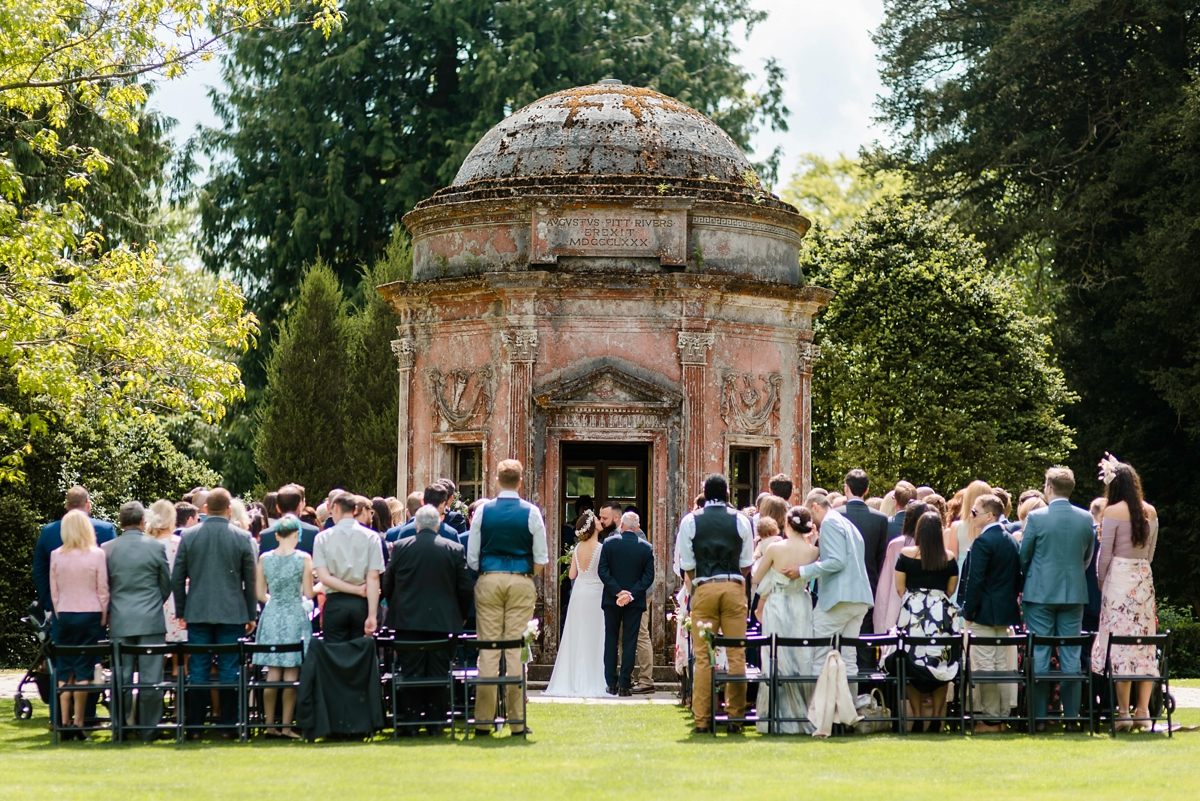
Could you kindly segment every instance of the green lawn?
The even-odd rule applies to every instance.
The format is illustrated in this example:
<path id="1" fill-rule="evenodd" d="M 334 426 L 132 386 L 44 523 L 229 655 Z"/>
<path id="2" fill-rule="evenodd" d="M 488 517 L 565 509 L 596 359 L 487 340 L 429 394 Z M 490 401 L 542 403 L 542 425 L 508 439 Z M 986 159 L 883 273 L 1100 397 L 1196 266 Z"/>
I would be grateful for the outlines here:
<path id="1" fill-rule="evenodd" d="M 231 798 L 235 799 L 304 798 L 367 799 L 384 795 L 400 797 L 555 799 L 585 798 L 660 799 L 697 797 L 818 799 L 855 797 L 873 799 L 960 796 L 972 798 L 1111 798 L 1187 796 L 1200 784 L 1200 733 L 1131 736 L 1114 742 L 1106 735 L 991 736 L 965 739 L 958 735 L 906 737 L 879 735 L 820 741 L 808 737 L 690 736 L 688 714 L 672 706 L 538 704 L 530 710 L 535 736 L 465 743 L 381 739 L 373 744 L 211 743 L 113 746 L 99 741 L 50 747 L 45 706 L 38 705 L 32 721 L 0 720 L 0 797 L 42 799 Z M 1200 723 L 1200 711 L 1184 711 L 1183 723 Z"/>

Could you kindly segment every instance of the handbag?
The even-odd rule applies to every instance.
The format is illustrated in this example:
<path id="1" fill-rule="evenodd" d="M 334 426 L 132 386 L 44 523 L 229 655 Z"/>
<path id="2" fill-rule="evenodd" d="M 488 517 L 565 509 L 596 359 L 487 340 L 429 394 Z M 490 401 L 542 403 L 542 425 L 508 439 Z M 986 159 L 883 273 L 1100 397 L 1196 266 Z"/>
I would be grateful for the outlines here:
<path id="1" fill-rule="evenodd" d="M 863 719 L 855 727 L 855 731 L 864 734 L 880 732 L 892 732 L 895 722 L 886 719 L 893 716 L 891 710 L 886 706 L 883 695 L 878 688 L 873 688 L 869 697 L 869 702 L 858 710 Z"/>

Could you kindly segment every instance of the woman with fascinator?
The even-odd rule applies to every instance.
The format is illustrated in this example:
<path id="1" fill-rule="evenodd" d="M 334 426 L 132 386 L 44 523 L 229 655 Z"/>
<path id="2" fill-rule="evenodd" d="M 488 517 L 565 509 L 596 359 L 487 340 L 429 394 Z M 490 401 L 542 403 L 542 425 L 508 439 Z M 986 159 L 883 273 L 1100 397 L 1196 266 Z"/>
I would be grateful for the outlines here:
<path id="1" fill-rule="evenodd" d="M 1152 635 L 1156 633 L 1156 604 L 1151 567 L 1158 533 L 1158 518 L 1155 508 L 1143 500 L 1140 478 L 1133 467 L 1108 454 L 1100 464 L 1100 477 L 1106 486 L 1104 511 L 1101 520 L 1100 554 L 1097 563 L 1097 576 L 1102 594 L 1099 629 L 1091 654 L 1093 670 L 1104 667 L 1109 635 L 1125 636 Z M 1131 681 L 1117 680 L 1117 730 L 1151 728 L 1149 705 L 1153 682 L 1138 682 L 1136 708 L 1130 709 Z M 1111 656 L 1114 675 L 1159 675 L 1155 647 L 1151 646 L 1114 646 Z"/>
<path id="2" fill-rule="evenodd" d="M 605 623 L 601 605 L 603 585 L 597 573 L 601 546 L 597 536 L 601 527 L 592 510 L 588 509 L 579 516 L 575 532 L 577 543 L 572 553 L 568 577 L 574 582 L 568 606 L 564 629 L 551 679 L 543 695 L 562 697 L 606 697 L 606 682 L 604 672 Z"/>

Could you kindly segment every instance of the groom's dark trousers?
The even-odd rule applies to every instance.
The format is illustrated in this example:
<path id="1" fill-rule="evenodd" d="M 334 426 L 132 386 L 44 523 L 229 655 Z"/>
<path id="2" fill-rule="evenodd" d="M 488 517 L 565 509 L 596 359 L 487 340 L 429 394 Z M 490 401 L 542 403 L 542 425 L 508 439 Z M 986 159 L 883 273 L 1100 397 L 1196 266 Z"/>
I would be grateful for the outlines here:
<path id="1" fill-rule="evenodd" d="M 605 623 L 605 647 L 604 656 L 605 676 L 607 687 L 631 688 L 632 674 L 636 659 L 637 640 L 644 609 L 635 608 L 632 603 L 623 607 L 607 606 L 603 608 Z M 619 680 L 617 669 L 618 649 L 618 637 L 622 647 Z"/>
<path id="2" fill-rule="evenodd" d="M 629 688 L 636 657 L 638 633 L 642 615 L 646 608 L 646 594 L 654 580 L 653 550 L 649 544 L 631 531 L 623 531 L 607 538 L 602 546 L 598 570 L 599 577 L 603 583 L 602 607 L 605 618 L 605 676 L 608 687 Z M 617 665 L 618 633 L 622 637 L 623 649 L 622 666 L 618 684 Z M 623 606 L 617 605 L 617 599 L 623 590 L 629 592 L 634 600 Z"/>

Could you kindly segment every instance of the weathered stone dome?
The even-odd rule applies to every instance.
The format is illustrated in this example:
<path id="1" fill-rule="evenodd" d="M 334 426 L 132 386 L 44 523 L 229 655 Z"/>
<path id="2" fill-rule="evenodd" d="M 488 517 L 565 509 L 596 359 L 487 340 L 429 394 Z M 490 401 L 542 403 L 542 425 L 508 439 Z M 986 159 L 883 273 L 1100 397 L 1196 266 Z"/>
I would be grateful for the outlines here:
<path id="1" fill-rule="evenodd" d="M 614 81 L 567 89 L 539 99 L 498 123 L 476 144 L 460 168 L 452 185 L 459 187 L 481 181 L 560 176 L 635 176 L 669 179 L 691 179 L 740 185 L 753 180 L 753 169 L 740 148 L 720 127 L 696 110 L 672 98 L 649 89 L 627 86 Z"/>

